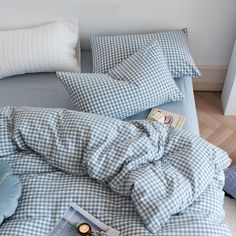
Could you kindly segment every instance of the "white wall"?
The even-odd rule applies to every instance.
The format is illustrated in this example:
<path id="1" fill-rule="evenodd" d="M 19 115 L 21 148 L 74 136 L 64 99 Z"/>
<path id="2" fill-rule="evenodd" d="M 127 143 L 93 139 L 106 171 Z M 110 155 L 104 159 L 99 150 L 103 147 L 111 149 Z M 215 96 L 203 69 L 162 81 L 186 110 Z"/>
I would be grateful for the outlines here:
<path id="1" fill-rule="evenodd" d="M 228 71 L 226 79 L 226 83 L 224 85 L 221 98 L 224 112 L 225 115 L 236 115 L 236 103 L 235 105 L 236 97 L 236 92 L 235 94 L 236 88 L 236 40 L 235 43 L 234 48 L 230 62 Z"/>
<path id="2" fill-rule="evenodd" d="M 88 46 L 87 39 L 89 35 L 93 34 L 137 32 L 147 32 L 165 29 L 172 29 L 186 27 L 189 29 L 190 45 L 191 50 L 197 64 L 202 65 L 228 65 L 234 41 L 236 37 L 236 0 L 37 0 L 0 0 L 0 29 L 6 29 L 37 24 L 43 22 L 71 16 L 78 16 L 80 20 L 80 31 L 82 38 L 82 46 Z"/>

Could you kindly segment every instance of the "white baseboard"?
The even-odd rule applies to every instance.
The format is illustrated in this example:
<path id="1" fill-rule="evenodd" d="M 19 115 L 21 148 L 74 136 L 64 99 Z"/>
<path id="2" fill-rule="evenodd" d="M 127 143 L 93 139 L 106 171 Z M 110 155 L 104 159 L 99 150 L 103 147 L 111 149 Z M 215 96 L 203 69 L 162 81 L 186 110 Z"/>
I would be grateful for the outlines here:
<path id="1" fill-rule="evenodd" d="M 228 67 L 227 65 L 201 65 L 197 67 L 200 69 L 200 70 L 202 74 L 202 77 L 193 79 L 193 84 L 195 92 L 196 91 L 221 91 L 223 87 L 224 82 L 226 75 Z"/>

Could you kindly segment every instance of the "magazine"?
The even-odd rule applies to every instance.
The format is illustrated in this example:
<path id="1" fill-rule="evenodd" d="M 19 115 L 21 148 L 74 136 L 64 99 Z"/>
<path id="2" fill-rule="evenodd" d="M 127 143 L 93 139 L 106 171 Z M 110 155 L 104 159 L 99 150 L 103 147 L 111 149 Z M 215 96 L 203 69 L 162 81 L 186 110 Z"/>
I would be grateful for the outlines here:
<path id="1" fill-rule="evenodd" d="M 167 111 L 157 108 L 153 108 L 150 113 L 147 119 L 154 121 L 157 121 L 164 124 L 170 125 L 173 127 L 178 128 L 182 128 L 185 122 L 186 118 L 183 116 L 179 114 Z"/>
<path id="2" fill-rule="evenodd" d="M 62 217 L 55 226 L 49 233 L 48 236 L 78 236 L 82 235 L 97 236 L 118 236 L 119 232 L 116 230 L 108 226 L 101 222 L 84 210 L 74 203 L 71 203 L 71 204 Z"/>

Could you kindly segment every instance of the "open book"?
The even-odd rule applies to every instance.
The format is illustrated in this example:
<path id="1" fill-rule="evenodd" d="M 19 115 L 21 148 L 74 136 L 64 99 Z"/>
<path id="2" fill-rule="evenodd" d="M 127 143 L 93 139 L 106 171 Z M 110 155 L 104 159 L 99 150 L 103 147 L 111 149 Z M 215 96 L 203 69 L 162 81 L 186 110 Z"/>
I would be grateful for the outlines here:
<path id="1" fill-rule="evenodd" d="M 55 226 L 49 233 L 48 236 L 77 236 L 81 235 L 100 236 L 116 236 L 120 235 L 118 231 L 108 226 L 101 222 L 84 210 L 74 203 L 71 203 L 71 204 L 62 217 Z"/>
<path id="2" fill-rule="evenodd" d="M 170 125 L 176 128 L 182 128 L 185 122 L 186 118 L 183 116 L 179 114 L 167 111 L 157 108 L 153 108 L 150 113 L 148 117 L 146 118 L 153 121 L 157 121 L 164 124 Z"/>

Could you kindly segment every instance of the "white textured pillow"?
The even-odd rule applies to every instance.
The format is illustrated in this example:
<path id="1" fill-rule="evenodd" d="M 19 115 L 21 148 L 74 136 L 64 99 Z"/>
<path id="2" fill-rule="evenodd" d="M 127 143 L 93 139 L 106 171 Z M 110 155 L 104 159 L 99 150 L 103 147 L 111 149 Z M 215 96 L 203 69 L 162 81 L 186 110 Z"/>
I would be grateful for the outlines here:
<path id="1" fill-rule="evenodd" d="M 76 47 L 79 46 L 78 27 L 78 19 L 70 19 L 63 21 L 49 24 L 33 28 L 4 31 L 0 31 L 0 79 L 14 75 L 27 73 L 46 72 L 52 72 L 64 70 L 67 71 L 80 72 L 80 59 L 77 60 L 80 56 Z"/>

